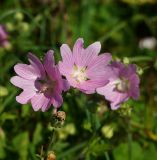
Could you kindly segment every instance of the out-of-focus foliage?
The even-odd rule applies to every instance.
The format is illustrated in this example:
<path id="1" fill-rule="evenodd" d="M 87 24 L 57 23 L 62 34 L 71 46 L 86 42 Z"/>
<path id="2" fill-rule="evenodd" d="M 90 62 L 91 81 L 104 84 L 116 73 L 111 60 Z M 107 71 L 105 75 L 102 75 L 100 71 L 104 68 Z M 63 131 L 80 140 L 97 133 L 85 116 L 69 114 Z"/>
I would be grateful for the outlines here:
<path id="1" fill-rule="evenodd" d="M 9 35 L 8 39 L 11 44 L 5 48 L 0 48 L 0 159 L 13 160 L 27 160 L 29 159 L 34 160 L 39 159 L 47 154 L 47 149 L 54 152 L 58 160 L 148 160 L 157 160 L 157 61 L 157 47 L 148 48 L 143 44 L 141 48 L 139 44 L 149 37 L 157 38 L 157 0 L 151 0 L 82 0 L 78 1 L 62 0 L 0 0 L 0 24 L 4 24 Z M 72 89 L 67 93 L 64 94 L 64 103 L 61 109 L 66 112 L 66 118 L 65 123 L 61 128 L 57 128 L 54 133 L 50 124 L 52 116 L 52 109 L 45 113 L 33 111 L 30 105 L 21 105 L 16 102 L 15 97 L 20 91 L 10 83 L 10 77 L 14 75 L 13 68 L 14 64 L 23 62 L 27 63 L 27 53 L 31 51 L 41 58 L 48 49 L 54 49 L 56 61 L 60 60 L 59 48 L 63 42 L 72 45 L 78 37 L 83 37 L 85 41 L 85 46 L 95 41 L 101 41 L 102 45 L 102 52 L 111 52 L 114 59 L 120 58 L 126 63 L 136 63 L 141 77 L 141 94 L 140 99 L 136 102 L 131 100 L 125 104 L 117 111 L 111 111 L 108 105 L 102 96 L 96 95 L 85 95 L 76 90 Z M 53 132 L 53 140 L 52 144 L 48 147 L 52 133 Z"/>

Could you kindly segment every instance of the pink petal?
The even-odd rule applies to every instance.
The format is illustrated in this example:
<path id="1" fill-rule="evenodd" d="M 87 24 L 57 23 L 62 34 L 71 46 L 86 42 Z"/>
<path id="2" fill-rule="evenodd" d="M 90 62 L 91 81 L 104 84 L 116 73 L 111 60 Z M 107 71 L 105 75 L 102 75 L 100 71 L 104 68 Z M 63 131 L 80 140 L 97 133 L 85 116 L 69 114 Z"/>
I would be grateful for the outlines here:
<path id="1" fill-rule="evenodd" d="M 95 59 L 100 51 L 101 47 L 101 46 L 100 42 L 96 42 L 87 47 L 84 51 L 85 52 L 81 54 L 83 54 L 81 58 L 82 58 L 82 65 L 84 66 L 88 66 L 89 65 L 92 60 L 93 62 L 93 59 Z"/>
<path id="2" fill-rule="evenodd" d="M 102 65 L 101 64 L 99 65 L 94 65 L 96 66 L 88 69 L 87 68 L 87 73 L 86 73 L 88 78 L 90 79 L 97 80 L 101 82 L 108 80 L 112 77 L 112 78 L 115 77 L 115 73 L 113 69 L 111 67 Z"/>
<path id="3" fill-rule="evenodd" d="M 62 58 L 64 63 L 68 66 L 72 66 L 73 64 L 73 56 L 71 51 L 68 45 L 67 44 L 63 44 L 60 49 Z"/>
<path id="4" fill-rule="evenodd" d="M 110 53 L 106 53 L 102 54 L 96 57 L 96 59 L 94 59 L 89 63 L 88 68 L 90 68 L 91 69 L 96 67 L 97 66 L 101 65 L 105 66 L 109 64 L 109 63 L 112 59 L 112 57 Z"/>
<path id="5" fill-rule="evenodd" d="M 129 94 L 133 99 L 137 100 L 138 99 L 140 94 L 139 87 L 140 80 L 138 76 L 135 74 L 131 76 L 129 80 L 130 82 L 130 89 Z"/>
<path id="6" fill-rule="evenodd" d="M 88 90 L 78 89 L 81 91 L 86 94 L 91 94 L 95 93 L 95 90 Z"/>
<path id="7" fill-rule="evenodd" d="M 117 92 L 116 96 L 117 95 L 115 99 L 112 101 L 111 102 L 112 105 L 111 106 L 112 109 L 117 109 L 118 106 L 122 103 L 128 100 L 129 97 L 127 93 L 120 93 Z"/>
<path id="8" fill-rule="evenodd" d="M 33 67 L 33 66 L 25 64 L 18 64 L 14 66 L 14 69 L 17 74 L 22 77 L 26 79 L 34 79 L 34 80 L 38 78 L 36 77 L 40 77 L 40 75 L 36 69 L 34 68 Z"/>
<path id="9" fill-rule="evenodd" d="M 39 59 L 34 55 L 31 53 L 29 53 L 28 56 L 29 59 L 28 59 L 31 64 L 36 70 L 36 73 L 37 71 L 41 78 L 42 76 L 44 79 L 45 75 L 45 71 L 43 66 Z"/>
<path id="10" fill-rule="evenodd" d="M 24 90 L 20 95 L 16 96 L 16 101 L 20 103 L 21 104 L 27 104 L 30 100 L 30 99 L 37 93 L 31 90 Z"/>
<path id="11" fill-rule="evenodd" d="M 51 105 L 50 100 L 51 99 L 47 97 L 42 93 L 40 94 L 36 94 L 31 100 L 32 106 L 34 110 L 35 111 L 39 111 L 37 110 L 42 109 L 43 112 L 47 110 L 50 106 Z"/>
<path id="12" fill-rule="evenodd" d="M 73 66 L 66 65 L 68 64 L 60 61 L 58 65 L 59 65 L 59 71 L 60 71 L 62 75 L 66 76 L 70 74 L 71 74 L 72 70 L 73 70 Z"/>
<path id="13" fill-rule="evenodd" d="M 115 105 L 115 104 L 111 102 L 110 105 L 112 110 L 116 110 L 121 106 L 119 105 Z"/>
<path id="14" fill-rule="evenodd" d="M 113 67 L 121 69 L 125 68 L 125 65 L 122 63 L 117 61 L 113 61 L 112 64 Z"/>
<path id="15" fill-rule="evenodd" d="M 44 61 L 44 66 L 47 73 L 49 77 L 53 80 L 57 79 L 57 76 L 60 74 L 56 72 L 59 72 L 55 65 L 54 58 L 53 54 L 55 53 L 51 50 L 49 50 L 45 56 Z"/>
<path id="16" fill-rule="evenodd" d="M 104 81 L 94 80 L 88 80 L 84 82 L 85 83 L 80 84 L 79 88 L 82 90 L 85 90 L 87 94 L 88 93 L 94 93 L 96 89 L 96 88 L 101 87 L 107 84 L 108 82 L 108 80 Z"/>
<path id="17" fill-rule="evenodd" d="M 105 96 L 106 99 L 112 103 L 112 107 L 114 108 L 114 106 L 117 106 L 121 103 L 125 101 L 126 101 L 127 97 L 128 99 L 128 94 L 126 93 L 121 93 L 117 91 L 114 91 L 115 86 L 114 83 L 109 82 L 106 86 L 99 88 L 97 88 L 96 92 L 97 90 L 97 94 L 98 93 Z"/>
<path id="18" fill-rule="evenodd" d="M 6 40 L 8 36 L 7 32 L 5 30 L 4 26 L 0 25 L 0 40 Z"/>
<path id="19" fill-rule="evenodd" d="M 104 95 L 107 100 L 110 101 L 114 102 L 115 101 L 117 97 L 117 93 L 113 91 L 115 87 L 115 85 L 113 85 L 113 84 L 109 82 L 106 86 L 102 87 L 96 89 L 97 93 L 101 95 Z"/>
<path id="20" fill-rule="evenodd" d="M 75 86 L 77 88 L 78 87 L 78 83 L 69 75 L 67 75 L 66 78 L 70 85 L 71 87 L 72 85 L 75 89 Z"/>
<path id="21" fill-rule="evenodd" d="M 10 79 L 10 80 L 12 84 L 24 90 L 29 90 L 29 89 L 33 91 L 33 90 L 36 91 L 35 85 L 35 81 L 31 80 L 29 80 L 22 78 L 18 76 L 15 76 Z"/>
<path id="22" fill-rule="evenodd" d="M 76 65 L 80 66 L 81 64 L 81 56 L 82 52 L 84 49 L 83 48 L 83 44 L 84 42 L 82 38 L 79 38 L 75 43 L 73 49 L 73 58 L 75 62 Z"/>
<path id="23" fill-rule="evenodd" d="M 132 75 L 135 74 L 136 74 L 136 66 L 132 64 L 127 65 L 129 66 L 124 66 L 126 67 L 120 70 L 120 75 L 125 77 L 128 78 Z"/>
<path id="24" fill-rule="evenodd" d="M 52 100 L 51 101 L 54 107 L 57 108 L 58 108 L 62 105 L 63 101 L 62 96 L 56 92 L 53 96 Z"/>
<path id="25" fill-rule="evenodd" d="M 115 85 L 113 85 L 113 84 L 109 82 L 107 85 L 96 89 L 97 93 L 101 95 L 104 95 L 107 100 L 112 101 L 117 98 L 116 97 L 116 95 L 117 97 L 116 92 L 113 92 Z"/>
<path id="26" fill-rule="evenodd" d="M 63 90 L 66 91 L 70 89 L 70 86 L 67 80 L 64 79 L 62 80 L 63 84 Z"/>

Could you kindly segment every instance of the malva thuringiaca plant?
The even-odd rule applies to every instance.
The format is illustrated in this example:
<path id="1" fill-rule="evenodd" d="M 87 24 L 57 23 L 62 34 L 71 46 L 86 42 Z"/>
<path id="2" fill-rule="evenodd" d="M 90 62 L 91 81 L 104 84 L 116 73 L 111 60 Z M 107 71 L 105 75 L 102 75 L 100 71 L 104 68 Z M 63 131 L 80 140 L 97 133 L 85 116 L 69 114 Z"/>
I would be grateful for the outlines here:
<path id="1" fill-rule="evenodd" d="M 17 74 L 18 75 L 11 78 L 11 83 L 23 90 L 21 94 L 16 97 L 16 101 L 23 104 L 31 103 L 34 111 L 45 111 L 49 109 L 53 104 L 54 108 L 54 119 L 52 120 L 64 121 L 65 117 L 64 112 L 58 110 L 63 102 L 62 96 L 62 92 L 67 92 L 70 88 L 70 86 L 77 89 L 86 94 L 92 94 L 97 93 L 104 96 L 105 98 L 110 104 L 111 109 L 114 110 L 118 109 L 122 104 L 131 98 L 137 100 L 139 96 L 139 77 L 136 71 L 136 65 L 132 64 L 125 65 L 121 62 L 117 61 L 113 61 L 110 53 L 105 53 L 98 55 L 100 51 L 101 47 L 100 42 L 96 42 L 90 45 L 86 48 L 83 47 L 83 39 L 79 38 L 75 43 L 72 51 L 67 44 L 63 44 L 60 49 L 62 60 L 57 64 L 55 64 L 54 55 L 53 51 L 49 50 L 46 54 L 44 58 L 43 63 L 34 55 L 30 53 L 28 55 L 29 65 L 25 64 L 16 64 L 14 69 Z"/>
<path id="2" fill-rule="evenodd" d="M 14 69 L 18 76 L 11 77 L 11 82 L 16 86 L 24 90 L 20 95 L 16 97 L 17 102 L 24 104 L 31 102 L 34 111 L 38 111 L 40 109 L 45 112 L 53 103 L 54 108 L 58 108 L 63 104 L 63 100 L 61 95 L 62 91 L 67 91 L 71 86 L 78 89 L 83 92 L 87 94 L 91 94 L 96 92 L 96 90 L 98 94 L 104 95 L 106 99 L 111 103 L 111 109 L 115 109 L 119 108 L 121 104 L 129 99 L 129 97 L 134 99 L 138 99 L 139 95 L 139 78 L 136 72 L 136 65 L 130 64 L 127 66 L 120 62 L 112 61 L 111 54 L 105 53 L 98 55 L 99 51 L 100 53 L 101 46 L 100 42 L 96 42 L 92 44 L 85 49 L 83 47 L 83 39 L 79 38 L 76 42 L 73 48 L 73 52 L 66 44 L 62 44 L 61 49 L 62 61 L 59 62 L 59 65 L 55 65 L 54 58 L 52 50 L 48 51 L 45 56 L 43 64 L 40 61 L 35 55 L 29 53 L 28 58 L 31 65 L 23 64 L 19 64 L 15 65 Z M 66 77 L 66 79 L 62 79 L 61 74 Z"/>

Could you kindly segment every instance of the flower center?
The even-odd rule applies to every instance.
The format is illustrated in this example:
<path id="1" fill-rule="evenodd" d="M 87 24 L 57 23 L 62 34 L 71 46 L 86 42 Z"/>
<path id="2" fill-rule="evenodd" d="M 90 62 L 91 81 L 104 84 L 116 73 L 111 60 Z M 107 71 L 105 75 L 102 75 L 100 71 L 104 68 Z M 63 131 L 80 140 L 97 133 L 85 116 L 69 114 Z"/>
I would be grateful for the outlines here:
<path id="1" fill-rule="evenodd" d="M 120 78 L 116 84 L 116 90 L 120 92 L 127 92 L 129 90 L 130 84 L 129 86 L 129 81 L 127 79 L 123 78 L 121 78 L 121 80 Z"/>
<path id="2" fill-rule="evenodd" d="M 80 83 L 87 80 L 86 71 L 86 67 L 79 67 L 75 65 L 74 64 L 73 69 L 71 76 L 73 79 L 79 83 Z"/>
<path id="3" fill-rule="evenodd" d="M 45 93 L 52 92 L 54 88 L 55 84 L 55 81 L 47 81 L 49 80 L 46 81 L 42 80 L 38 80 L 36 84 L 36 86 L 38 90 L 39 93 Z"/>

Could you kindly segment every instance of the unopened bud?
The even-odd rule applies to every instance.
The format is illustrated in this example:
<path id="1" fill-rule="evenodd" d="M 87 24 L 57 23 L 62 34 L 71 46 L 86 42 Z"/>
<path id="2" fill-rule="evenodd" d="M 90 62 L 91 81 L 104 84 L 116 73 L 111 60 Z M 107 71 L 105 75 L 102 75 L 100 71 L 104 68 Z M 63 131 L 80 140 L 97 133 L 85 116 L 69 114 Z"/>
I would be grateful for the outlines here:
<path id="1" fill-rule="evenodd" d="M 89 131 L 92 132 L 92 126 L 90 122 L 88 121 L 84 121 L 83 126 L 84 129 Z"/>
<path id="2" fill-rule="evenodd" d="M 7 88 L 6 88 L 2 86 L 0 86 L 0 97 L 8 95 L 8 91 Z"/>
<path id="3" fill-rule="evenodd" d="M 24 32 L 25 30 L 25 32 L 29 30 L 29 24 L 25 22 L 21 22 L 23 23 L 20 23 L 20 27 Z"/>
<path id="4" fill-rule="evenodd" d="M 7 24 L 6 22 L 6 26 L 5 24 L 7 31 L 13 31 L 15 27 L 14 26 L 12 23 L 8 22 Z"/>
<path id="5" fill-rule="evenodd" d="M 22 13 L 21 12 L 17 12 L 15 15 L 15 19 L 18 21 L 22 21 L 24 17 Z"/>
<path id="6" fill-rule="evenodd" d="M 107 112 L 109 110 L 106 104 L 106 102 L 105 104 L 103 100 L 102 102 L 100 102 L 98 103 L 97 112 L 99 116 L 99 117 L 103 117 L 105 112 Z"/>
<path id="7" fill-rule="evenodd" d="M 5 134 L 2 128 L 0 128 L 0 137 L 1 141 L 3 139 L 5 139 Z"/>
<path id="8" fill-rule="evenodd" d="M 51 151 L 48 153 L 47 160 L 56 160 L 56 156 L 54 152 L 52 151 Z"/>
<path id="9" fill-rule="evenodd" d="M 143 73 L 143 69 L 141 67 L 137 66 L 137 73 L 140 75 L 144 74 Z"/>
<path id="10" fill-rule="evenodd" d="M 131 116 L 132 111 L 132 107 L 128 104 L 127 103 L 123 103 L 119 109 L 117 111 L 120 115 L 120 116 L 124 117 L 129 116 Z"/>
<path id="11" fill-rule="evenodd" d="M 130 62 L 128 57 L 124 57 L 123 60 L 124 65 L 125 64 L 129 64 Z"/>
<path id="12" fill-rule="evenodd" d="M 109 124 L 111 125 L 106 125 L 102 127 L 101 131 L 104 136 L 109 139 L 113 137 L 115 127 L 114 124 Z"/>
<path id="13" fill-rule="evenodd" d="M 74 124 L 73 123 L 69 123 L 71 124 L 68 124 L 65 126 L 65 130 L 68 134 L 73 135 L 76 133 L 76 128 Z"/>

